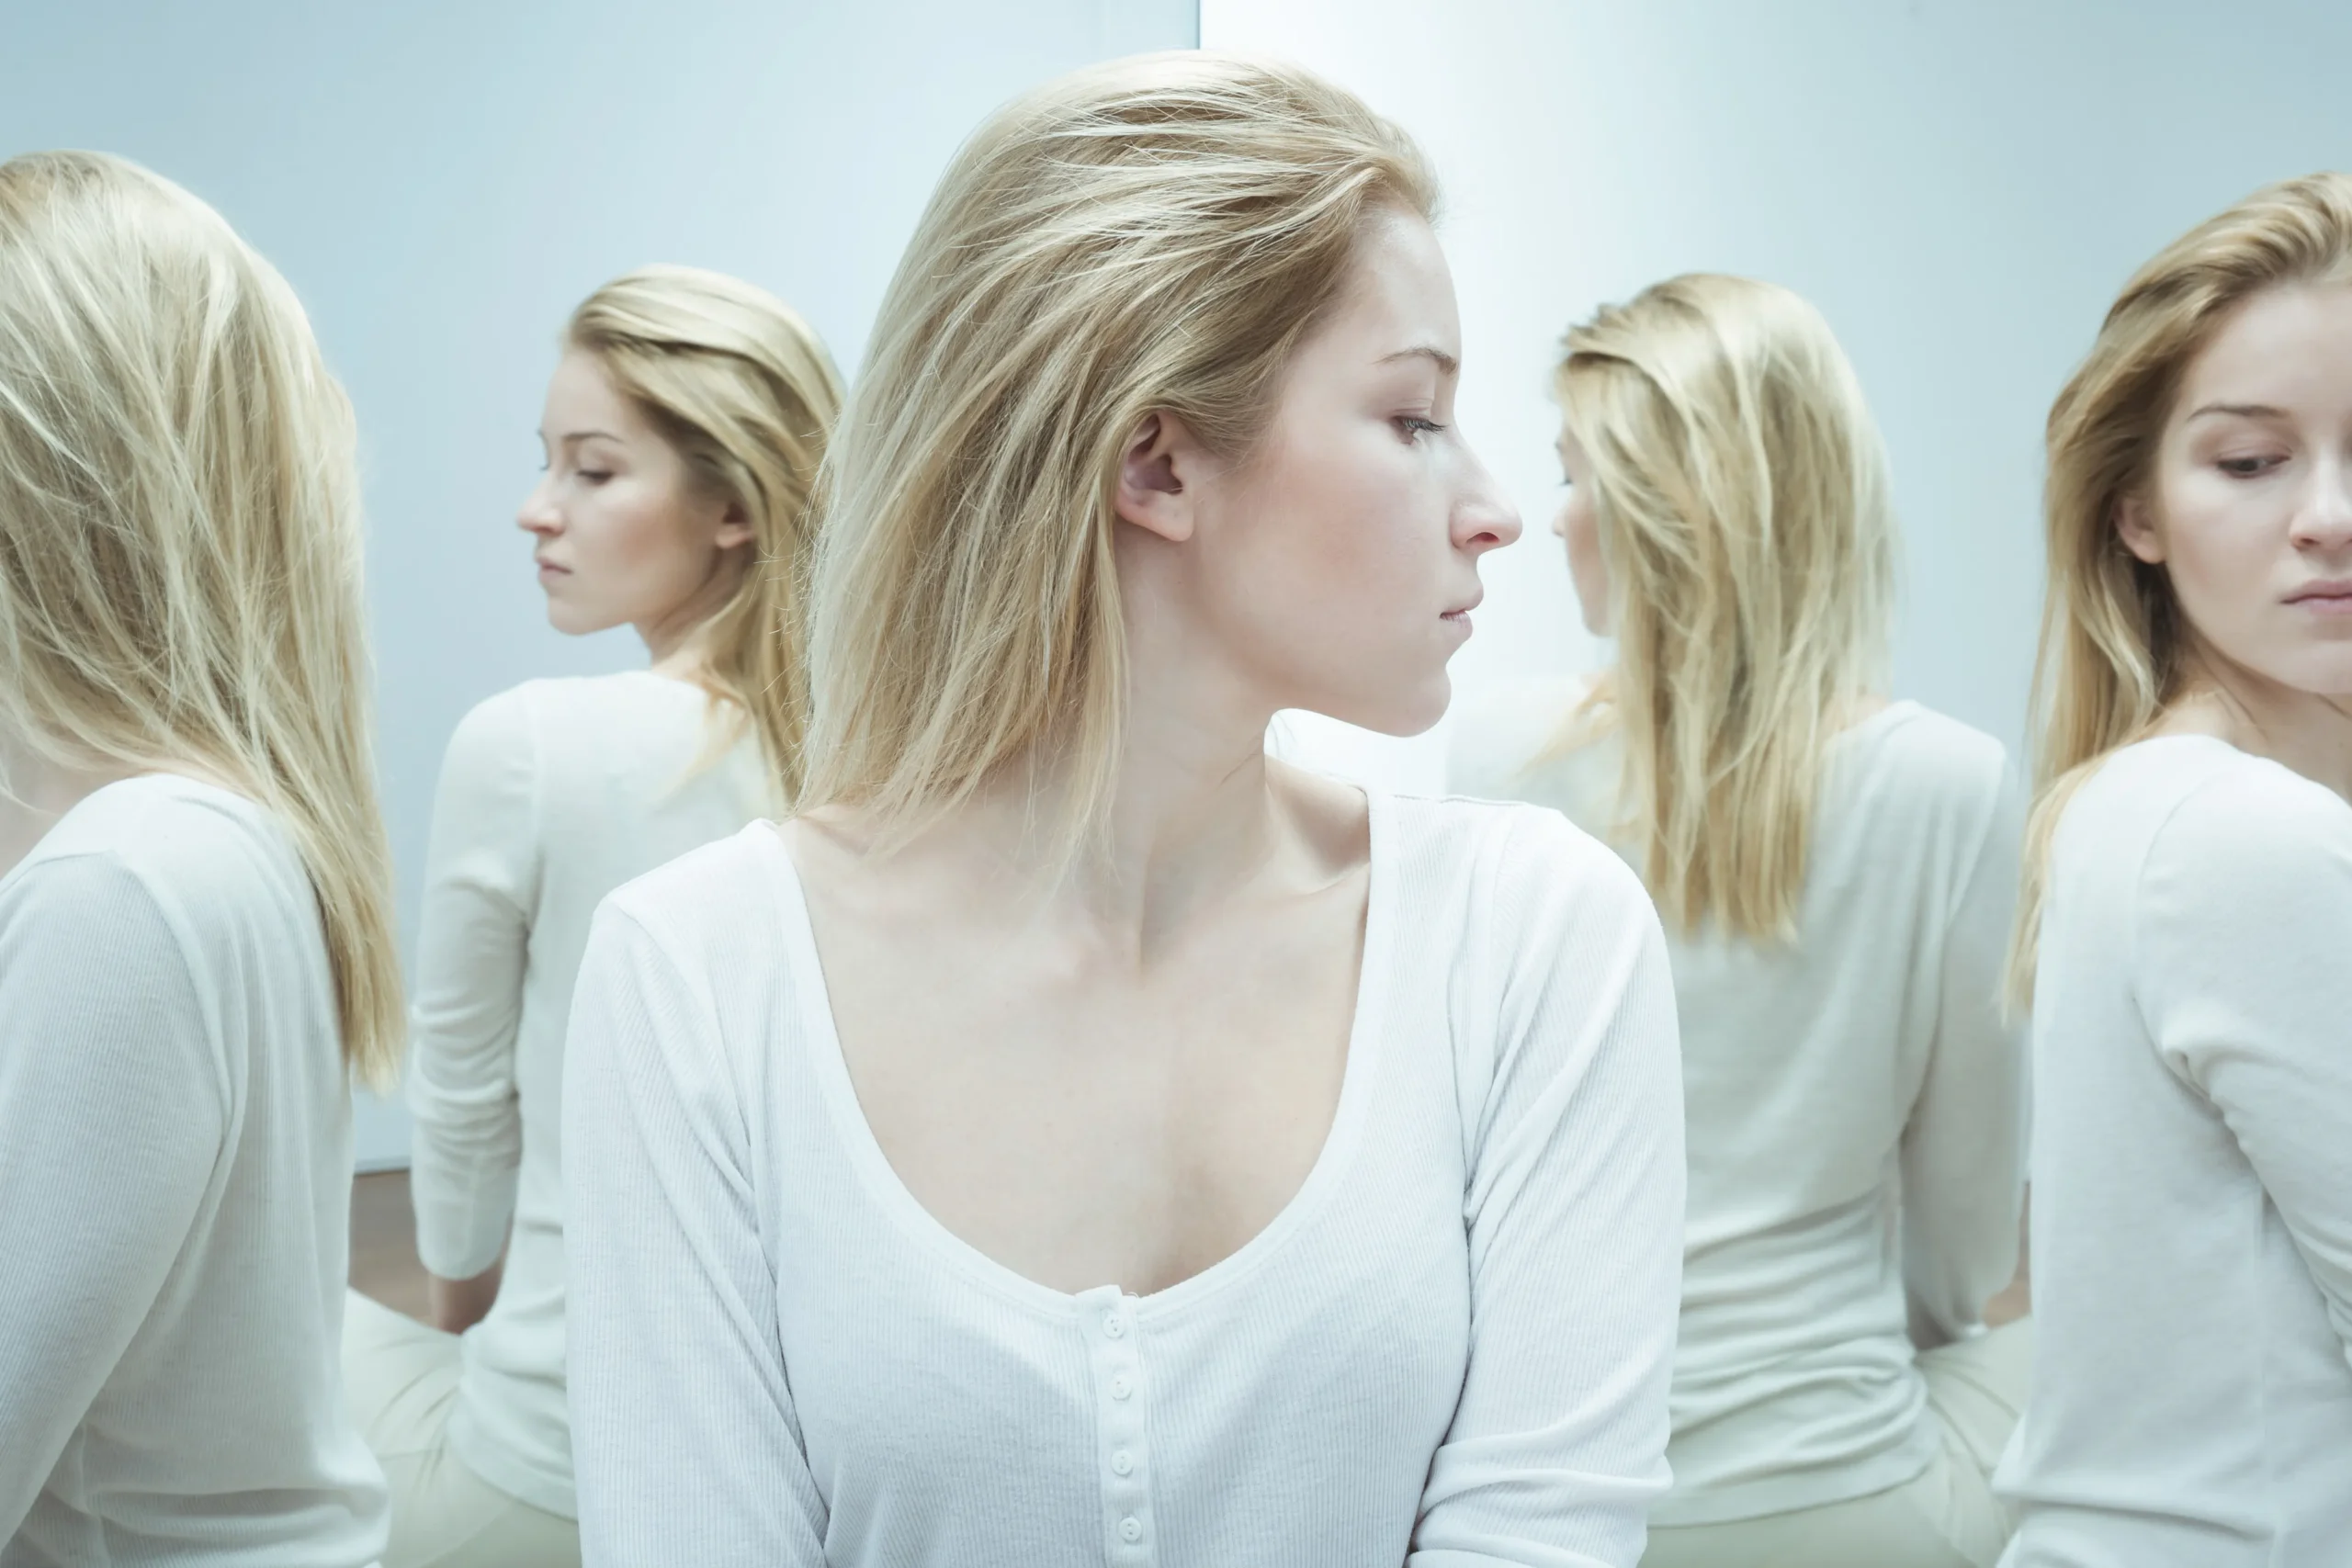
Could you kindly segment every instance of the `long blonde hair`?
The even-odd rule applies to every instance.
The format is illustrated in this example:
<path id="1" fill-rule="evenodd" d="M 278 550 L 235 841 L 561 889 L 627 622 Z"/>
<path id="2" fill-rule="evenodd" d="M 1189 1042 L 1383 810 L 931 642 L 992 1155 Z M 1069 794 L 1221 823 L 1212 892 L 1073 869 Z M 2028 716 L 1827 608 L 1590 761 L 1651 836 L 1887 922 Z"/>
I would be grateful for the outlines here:
<path id="1" fill-rule="evenodd" d="M 888 829 L 907 833 L 958 803 L 995 771 L 1021 761 L 1066 771 L 1073 842 L 1100 819 L 1115 764 L 1125 699 L 1124 635 L 1114 567 L 1113 502 L 1123 444 L 1150 413 L 1169 412 L 1221 457 L 1245 461 L 1267 423 L 1282 371 L 1348 282 L 1368 216 L 1385 206 L 1430 216 L 1434 184 L 1409 140 L 1349 94 L 1297 68 L 1190 51 L 1109 62 L 1051 82 L 998 112 L 963 147 L 931 201 L 886 295 L 863 374 L 836 438 L 812 587 L 812 712 L 806 806 L 854 805 Z"/>
<path id="2" fill-rule="evenodd" d="M 1883 447 L 1849 363 L 1818 311 L 1785 288 L 1739 277 L 1691 274 L 1657 284 L 1567 333 L 1555 386 L 1566 422 L 1588 455 L 1592 505 L 1609 572 L 1616 662 L 1561 738 L 1564 750 L 1613 728 L 1623 737 L 1623 831 L 1641 851 L 1645 882 L 1668 922 L 1691 931 L 1711 920 L 1756 940 L 1793 937 L 1815 801 L 1829 742 L 1885 675 L 1896 540 Z"/>
<path id="3" fill-rule="evenodd" d="M 2048 419 L 2045 515 L 2048 581 L 2033 691 L 2035 805 L 2028 827 L 2024 886 L 2010 965 L 2010 994 L 2020 1004 L 2030 998 L 2051 840 L 2072 793 L 2111 751 L 2147 736 L 2184 692 L 2190 639 L 2165 568 L 2142 561 L 2124 546 L 2116 524 L 2123 502 L 2146 493 L 2154 457 L 2185 374 L 2231 311 L 2258 292 L 2299 281 L 2352 284 L 2352 175 L 2323 173 L 2268 186 L 2173 242 L 2135 273 L 2109 310 L 2088 355 L 2057 398 Z"/>
<path id="4" fill-rule="evenodd" d="M 382 1087 L 397 1071 L 402 1009 L 388 849 L 373 772 L 370 666 L 364 627 L 360 509 L 352 414 L 288 287 L 209 208 L 169 182 L 119 159 L 83 152 L 42 152 L 0 164 L 0 720 L 53 763 L 143 768 L 197 764 L 252 796 L 288 829 L 315 890 L 336 998 L 344 1058 L 362 1080 Z"/>
<path id="5" fill-rule="evenodd" d="M 605 283 L 577 308 L 565 329 L 565 347 L 593 355 L 618 391 L 632 400 L 683 457 L 697 485 L 741 507 L 753 532 L 752 560 L 735 593 L 698 630 L 705 683 L 754 728 L 783 803 L 793 799 L 801 775 L 806 709 L 806 660 L 802 603 L 811 503 L 827 442 L 843 399 L 841 381 L 820 339 L 801 317 L 768 292 L 726 275 L 681 266 L 655 265 Z"/>

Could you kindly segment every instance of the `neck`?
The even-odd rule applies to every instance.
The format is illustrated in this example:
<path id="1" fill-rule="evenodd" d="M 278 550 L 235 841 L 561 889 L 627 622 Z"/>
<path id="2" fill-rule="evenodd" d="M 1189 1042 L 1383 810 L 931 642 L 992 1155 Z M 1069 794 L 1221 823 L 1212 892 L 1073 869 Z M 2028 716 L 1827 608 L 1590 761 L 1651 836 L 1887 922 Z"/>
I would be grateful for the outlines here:
<path id="1" fill-rule="evenodd" d="M 2192 660 L 2186 694 L 2170 706 L 2162 732 L 2212 735 L 2247 752 L 2273 760 L 2352 800 L 2352 696 L 2317 694 L 2290 688 L 2205 653 Z"/>
<path id="2" fill-rule="evenodd" d="M 0 876 L 24 860 L 62 817 L 97 789 L 149 770 L 127 765 L 71 766 L 55 762 L 23 744 L 0 737 Z"/>
<path id="3" fill-rule="evenodd" d="M 707 631 L 714 618 L 730 603 L 741 585 L 744 570 L 741 550 L 731 550 L 721 556 L 708 577 L 687 598 L 661 615 L 632 625 L 649 652 L 650 668 L 657 672 L 686 680 L 708 663 Z"/>

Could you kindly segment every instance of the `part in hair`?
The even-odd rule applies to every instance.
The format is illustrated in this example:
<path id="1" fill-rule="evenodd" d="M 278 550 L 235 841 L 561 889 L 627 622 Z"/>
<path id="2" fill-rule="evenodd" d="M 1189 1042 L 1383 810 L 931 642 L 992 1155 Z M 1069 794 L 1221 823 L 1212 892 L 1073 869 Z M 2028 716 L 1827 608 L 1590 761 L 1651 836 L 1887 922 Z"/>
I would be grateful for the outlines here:
<path id="1" fill-rule="evenodd" d="M 1739 277 L 1691 274 L 1657 284 L 1567 333 L 1555 386 L 1565 421 L 1588 455 L 1592 506 L 1608 570 L 1616 661 L 1556 740 L 1555 752 L 1615 729 L 1623 739 L 1620 828 L 1666 920 L 1687 931 L 1713 923 L 1751 940 L 1793 938 L 1814 815 L 1829 743 L 1884 680 L 1897 544 L 1883 447 L 1849 364 L 1819 312 L 1787 288 Z"/>
<path id="2" fill-rule="evenodd" d="M 2050 844 L 2075 789 L 2115 750 L 2148 736 L 2186 691 L 2188 632 L 2165 569 L 2138 559 L 2122 542 L 2118 522 L 2125 501 L 2147 495 L 2161 439 L 2189 367 L 2233 312 L 2269 288 L 2302 283 L 2352 284 L 2352 175 L 2330 171 L 2268 186 L 2177 239 L 2134 273 L 2109 311 L 2091 349 L 2052 406 L 2046 431 L 2045 534 L 2048 575 L 2032 698 L 2035 797 L 2027 834 L 2024 884 L 2009 967 L 2010 998 L 2018 1006 L 2030 1001 Z"/>
<path id="3" fill-rule="evenodd" d="M 1112 62 L 1052 82 L 998 112 L 962 148 L 932 199 L 885 297 L 865 364 L 834 445 L 811 592 L 812 705 L 805 806 L 854 806 L 891 838 L 917 830 L 1006 768 L 1059 779 L 1072 845 L 1100 823 L 1117 762 L 1125 695 L 1124 634 L 1114 563 L 1114 502 L 1124 446 L 1151 413 L 1171 413 L 1219 457 L 1245 461 L 1268 422 L 1283 372 L 1352 276 L 1362 232 L 1376 209 L 1432 213 L 1433 181 L 1409 140 L 1348 93 L 1295 67 L 1192 51 Z"/>
<path id="4" fill-rule="evenodd" d="M 59 766 L 202 771 L 258 802 L 288 830 L 316 892 L 345 1061 L 361 1079 L 381 1088 L 395 1076 L 403 1034 L 388 845 L 374 774 L 370 663 L 365 632 L 361 513 L 352 413 L 289 288 L 209 208 L 168 181 L 116 157 L 43 152 L 0 164 L 0 724 Z"/>

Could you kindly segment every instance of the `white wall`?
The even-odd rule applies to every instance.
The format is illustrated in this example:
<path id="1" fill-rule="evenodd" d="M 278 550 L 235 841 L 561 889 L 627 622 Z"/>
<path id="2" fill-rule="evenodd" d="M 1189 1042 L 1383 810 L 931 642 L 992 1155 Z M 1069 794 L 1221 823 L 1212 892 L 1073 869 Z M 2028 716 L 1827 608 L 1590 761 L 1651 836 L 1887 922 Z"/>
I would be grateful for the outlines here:
<path id="1" fill-rule="evenodd" d="M 1461 416 L 1471 440 L 1521 504 L 1527 541 L 1488 560 L 1488 604 L 1454 668 L 1458 695 L 1521 672 L 1590 667 L 1600 653 L 1580 631 L 1549 521 L 1557 501 L 1547 387 L 1555 344 L 1567 323 L 1666 275 L 1699 269 L 1752 273 L 1795 288 L 1824 310 L 1858 367 L 1891 446 L 1910 555 L 1896 664 L 1897 689 L 2018 743 L 2040 600 L 2040 430 L 2049 404 L 2127 273 L 2181 230 L 2267 180 L 2352 163 L 2352 6 L 2340 0 L 1201 0 L 1203 45 L 1288 56 L 1354 87 L 1412 131 L 1434 158 L 1448 195 L 1444 235 L 1462 301 L 1467 360 Z M 1295 749 L 1326 765 L 1428 789 L 1442 777 L 1441 738 L 1397 743 L 1302 718 Z"/>
<path id="2" fill-rule="evenodd" d="M 329 358 L 352 391 L 364 436 L 385 793 L 410 940 L 432 793 L 442 747 L 459 716 L 477 700 L 531 675 L 605 671 L 643 661 L 628 631 L 574 642 L 550 633 L 514 512 L 539 464 L 535 430 L 556 333 L 572 304 L 605 277 L 650 260 L 710 265 L 760 282 L 805 311 L 853 371 L 882 289 L 922 203 L 956 142 L 996 104 L 1035 82 L 1100 57 L 1194 42 L 1194 0 L 600 0 L 484 5 L 439 0 L 380 6 L 243 0 L 204 5 L 12 2 L 0 28 L 0 156 L 45 146 L 95 147 L 142 161 L 209 199 L 285 273 L 308 304 Z M 406 1121 L 396 1109 L 362 1100 L 362 1165 L 403 1159 Z"/>

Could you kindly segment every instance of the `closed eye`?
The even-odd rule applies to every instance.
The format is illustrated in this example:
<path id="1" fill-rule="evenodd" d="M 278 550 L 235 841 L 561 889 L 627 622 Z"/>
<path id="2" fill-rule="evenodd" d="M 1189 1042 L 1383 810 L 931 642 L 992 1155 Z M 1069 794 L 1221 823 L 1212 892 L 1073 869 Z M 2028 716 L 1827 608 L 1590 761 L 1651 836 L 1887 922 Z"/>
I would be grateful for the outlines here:
<path id="1" fill-rule="evenodd" d="M 1422 417 L 1407 415 L 1398 417 L 1394 421 L 1408 442 L 1418 439 L 1420 434 L 1442 432 L 1447 425 Z"/>

